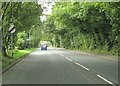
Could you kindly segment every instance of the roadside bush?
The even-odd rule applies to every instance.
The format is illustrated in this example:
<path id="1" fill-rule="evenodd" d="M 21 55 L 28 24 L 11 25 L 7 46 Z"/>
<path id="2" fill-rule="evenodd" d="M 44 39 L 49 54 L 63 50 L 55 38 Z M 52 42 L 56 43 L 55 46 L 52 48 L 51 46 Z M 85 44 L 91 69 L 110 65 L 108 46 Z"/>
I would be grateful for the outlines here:
<path id="1" fill-rule="evenodd" d="M 19 50 L 24 49 L 24 45 L 25 41 L 21 38 L 22 39 L 18 39 L 17 42 L 18 49 L 21 49 Z"/>

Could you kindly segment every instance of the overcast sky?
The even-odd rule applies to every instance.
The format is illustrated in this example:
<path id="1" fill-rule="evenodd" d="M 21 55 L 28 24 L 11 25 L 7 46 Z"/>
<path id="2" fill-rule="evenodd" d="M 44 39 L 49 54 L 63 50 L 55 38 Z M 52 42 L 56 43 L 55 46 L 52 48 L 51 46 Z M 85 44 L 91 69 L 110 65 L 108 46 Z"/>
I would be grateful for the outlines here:
<path id="1" fill-rule="evenodd" d="M 41 16 L 40 15 L 40 19 L 42 22 L 46 19 L 46 15 L 50 15 L 52 12 L 52 5 L 56 4 L 54 2 L 50 3 L 46 2 L 45 0 L 43 1 L 44 0 L 39 0 L 38 3 L 39 5 L 40 3 L 43 10 L 43 12 L 41 12 L 45 15 Z"/>

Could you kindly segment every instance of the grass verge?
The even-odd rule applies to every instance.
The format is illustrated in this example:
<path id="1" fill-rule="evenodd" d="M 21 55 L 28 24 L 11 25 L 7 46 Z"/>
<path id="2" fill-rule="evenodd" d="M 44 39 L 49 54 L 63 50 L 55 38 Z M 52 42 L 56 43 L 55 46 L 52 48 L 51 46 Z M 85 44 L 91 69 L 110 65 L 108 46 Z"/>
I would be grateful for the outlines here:
<path id="1" fill-rule="evenodd" d="M 34 51 L 35 50 L 37 49 L 35 48 L 30 48 L 32 49 L 19 50 L 15 50 L 14 53 L 14 59 L 12 59 L 8 57 L 3 57 L 2 62 L 2 68 L 3 70 L 16 61 L 26 55 Z"/>

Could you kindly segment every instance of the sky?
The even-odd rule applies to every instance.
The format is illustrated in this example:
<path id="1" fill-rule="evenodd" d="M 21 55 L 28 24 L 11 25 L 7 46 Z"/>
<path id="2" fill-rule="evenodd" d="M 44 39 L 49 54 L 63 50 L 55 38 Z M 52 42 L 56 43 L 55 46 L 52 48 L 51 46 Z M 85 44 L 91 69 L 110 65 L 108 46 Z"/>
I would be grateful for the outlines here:
<path id="1" fill-rule="evenodd" d="M 43 2 L 43 0 L 39 0 L 38 3 L 39 4 L 41 4 L 43 10 L 43 14 L 47 15 L 48 13 L 48 15 L 51 14 L 52 10 L 52 5 L 54 5 L 54 2 L 52 2 L 50 3 L 44 0 Z"/>
<path id="2" fill-rule="evenodd" d="M 56 3 L 53 2 L 49 3 L 45 0 L 39 0 L 38 3 L 39 4 L 40 4 L 43 10 L 42 14 L 44 15 L 39 17 L 41 18 L 40 19 L 42 22 L 46 20 L 46 15 L 50 15 L 52 12 L 52 6 Z M 51 1 L 52 1 L 53 0 L 51 0 Z"/>

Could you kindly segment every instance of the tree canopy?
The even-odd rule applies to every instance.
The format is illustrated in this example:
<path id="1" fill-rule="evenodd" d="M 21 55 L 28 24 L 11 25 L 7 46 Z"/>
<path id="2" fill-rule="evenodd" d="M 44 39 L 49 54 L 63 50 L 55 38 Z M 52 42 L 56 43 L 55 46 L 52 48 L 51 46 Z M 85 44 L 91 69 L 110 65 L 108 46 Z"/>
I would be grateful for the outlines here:
<path id="1" fill-rule="evenodd" d="M 46 26 L 47 29 L 48 27 L 49 32 L 53 32 L 54 33 L 53 37 L 54 36 L 52 40 L 53 40 L 57 47 L 58 46 L 59 46 L 72 49 L 89 50 L 94 50 L 96 49 L 108 52 L 108 51 L 113 54 L 118 54 L 118 46 L 119 42 L 118 40 L 120 28 L 120 16 L 119 18 L 120 12 L 120 4 L 118 1 L 117 3 L 111 2 L 97 2 L 93 3 L 87 2 L 58 2 L 60 3 L 56 3 L 53 9 L 53 11 L 51 15 L 47 17 Z"/>
<path id="2" fill-rule="evenodd" d="M 29 34 L 32 29 L 33 33 L 39 35 L 40 35 L 40 30 L 39 30 L 41 26 L 40 16 L 42 15 L 42 10 L 40 4 L 39 6 L 37 2 L 23 2 L 25 3 L 21 2 L 3 2 L 2 5 L 1 10 L 2 8 L 2 16 L 1 14 L 2 18 L 2 46 L 3 53 L 6 57 L 7 56 L 7 52 L 10 50 L 11 46 L 11 35 L 9 31 L 9 29 L 11 26 L 13 24 L 16 30 L 16 32 L 14 34 L 14 48 L 16 45 L 20 45 L 18 47 L 22 49 L 23 49 L 22 47 L 23 45 L 24 49 L 27 42 L 28 35 L 31 36 L 30 45 L 33 46 L 35 45 L 31 42 L 36 42 L 36 40 L 37 40 L 40 41 L 40 36 L 37 37 L 37 39 L 36 38 L 36 36 L 32 34 Z M 39 32 L 35 33 L 34 32 L 38 31 Z M 37 44 L 35 46 L 39 44 L 37 42 Z"/>

